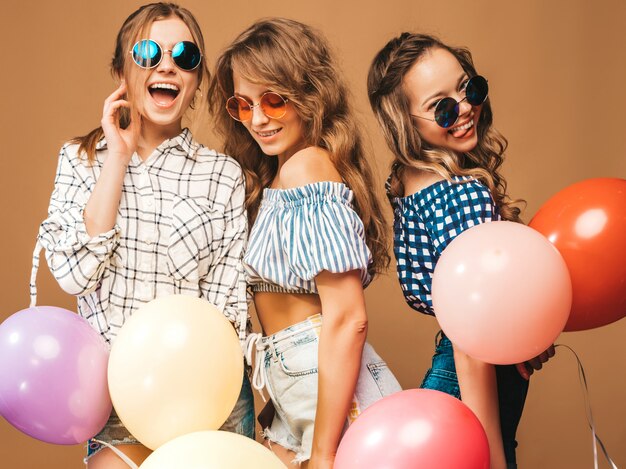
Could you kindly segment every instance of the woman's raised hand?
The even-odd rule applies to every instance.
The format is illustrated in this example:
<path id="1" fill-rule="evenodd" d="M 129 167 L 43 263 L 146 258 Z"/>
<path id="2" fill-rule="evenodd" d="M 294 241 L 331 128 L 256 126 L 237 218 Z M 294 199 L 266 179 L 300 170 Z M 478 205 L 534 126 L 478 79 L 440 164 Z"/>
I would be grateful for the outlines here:
<path id="1" fill-rule="evenodd" d="M 104 102 L 101 124 L 107 143 L 109 155 L 115 155 L 123 159 L 126 164 L 128 162 L 137 148 L 141 123 L 141 117 L 137 111 L 131 107 L 129 102 L 124 97 L 128 87 L 123 79 L 120 85 Z M 119 121 L 119 112 L 122 107 L 129 108 L 131 113 L 130 119 L 130 123 L 126 129 L 120 128 Z"/>

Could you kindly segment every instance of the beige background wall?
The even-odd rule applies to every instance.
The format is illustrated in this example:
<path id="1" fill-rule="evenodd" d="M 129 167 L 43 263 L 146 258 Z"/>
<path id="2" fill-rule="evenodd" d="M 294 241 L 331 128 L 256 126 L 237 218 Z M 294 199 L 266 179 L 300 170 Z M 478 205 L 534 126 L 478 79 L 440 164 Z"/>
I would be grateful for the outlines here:
<path id="1" fill-rule="evenodd" d="M 496 125 L 511 142 L 504 170 L 512 196 L 529 201 L 524 215 L 527 222 L 547 198 L 563 187 L 588 177 L 626 177 L 626 53 L 626 3 L 617 1 L 528 1 L 522 2 L 390 0 L 384 1 L 231 1 L 189 0 L 180 2 L 196 14 L 206 36 L 209 62 L 230 39 L 257 18 L 281 14 L 319 27 L 334 45 L 352 89 L 360 117 L 370 136 L 382 182 L 390 158 L 367 104 L 365 80 L 370 60 L 388 39 L 405 30 L 433 32 L 452 44 L 466 45 L 473 51 L 478 70 L 489 78 Z M 143 2 L 118 0 L 102 1 L 69 0 L 48 2 L 4 0 L 0 21 L 0 54 L 1 209 L 0 320 L 27 306 L 30 259 L 38 224 L 44 217 L 53 182 L 57 153 L 64 139 L 85 133 L 99 123 L 103 99 L 114 89 L 107 69 L 117 30 L 127 15 Z M 592 468 L 592 449 L 575 362 L 569 352 L 560 348 L 545 370 L 533 376 L 529 397 L 519 433 L 520 468 Z M 597 429 L 618 465 L 626 468 L 626 345 L 626 320 L 597 330 L 563 334 L 558 341 L 573 346 L 585 364 Z M 371 321 L 370 340 L 387 360 L 405 388 L 416 387 L 429 364 L 436 325 L 434 320 L 411 311 L 404 303 L 393 270 L 368 288 L 367 297 Z M 82 448 L 49 445 L 26 437 L 0 418 L 0 468 L 81 468 Z M 74 299 L 62 293 L 44 266 L 39 276 L 40 302 L 75 309 Z M 206 126 L 199 138 L 210 145 L 217 146 Z"/>

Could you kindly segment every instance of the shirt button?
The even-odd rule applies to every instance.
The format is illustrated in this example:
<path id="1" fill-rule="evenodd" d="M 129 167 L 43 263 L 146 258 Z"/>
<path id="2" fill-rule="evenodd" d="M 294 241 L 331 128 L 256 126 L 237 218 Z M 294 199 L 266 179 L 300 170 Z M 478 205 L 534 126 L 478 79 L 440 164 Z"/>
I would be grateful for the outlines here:
<path id="1" fill-rule="evenodd" d="M 152 199 L 148 199 L 146 202 L 146 204 L 148 207 L 152 207 L 153 205 L 153 201 Z"/>

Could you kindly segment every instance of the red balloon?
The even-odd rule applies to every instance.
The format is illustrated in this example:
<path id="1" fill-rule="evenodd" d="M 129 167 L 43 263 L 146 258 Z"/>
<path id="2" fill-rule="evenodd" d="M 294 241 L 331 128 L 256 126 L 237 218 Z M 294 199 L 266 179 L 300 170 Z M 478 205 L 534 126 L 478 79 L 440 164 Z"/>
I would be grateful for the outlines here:
<path id="1" fill-rule="evenodd" d="M 348 429 L 339 446 L 334 465 L 334 469 L 419 469 L 426 468 L 449 469 L 488 469 L 490 465 L 488 440 L 480 422 L 470 409 L 459 400 L 443 392 L 423 389 L 414 389 L 396 393 L 377 402 L 364 411 Z"/>
<path id="2" fill-rule="evenodd" d="M 530 226 L 545 235 L 561 253 L 568 267 L 572 281 L 573 295 L 572 309 L 565 330 L 572 331 L 591 329 L 617 321 L 626 315 L 626 180 L 618 178 L 597 178 L 579 182 L 560 191 L 545 203 L 530 222 Z"/>

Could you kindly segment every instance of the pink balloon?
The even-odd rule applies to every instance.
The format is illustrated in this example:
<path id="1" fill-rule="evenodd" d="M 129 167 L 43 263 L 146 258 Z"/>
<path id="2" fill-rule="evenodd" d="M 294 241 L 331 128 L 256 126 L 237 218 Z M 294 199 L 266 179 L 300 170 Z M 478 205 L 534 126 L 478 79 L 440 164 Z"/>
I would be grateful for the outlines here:
<path id="1" fill-rule="evenodd" d="M 449 469 L 488 469 L 490 464 L 488 443 L 486 435 L 478 419 L 468 407 L 459 400 L 443 392 L 423 389 L 414 389 L 396 393 L 373 404 L 349 427 L 340 443 L 334 465 L 334 469 L 417 469 L 426 468 Z"/>
<path id="2" fill-rule="evenodd" d="M 572 303 L 572 290 L 570 278 L 565 262 L 559 253 L 545 237 L 533 229 L 518 223 L 499 221 L 478 225 L 462 233 L 450 243 L 441 256 L 434 271 L 432 286 L 433 306 L 441 328 L 454 344 L 467 354 L 489 363 L 500 364 L 519 363 L 534 357 L 546 350 L 556 339 L 566 324 Z"/>
<path id="3" fill-rule="evenodd" d="M 74 444 L 84 442 L 99 432 L 109 417 L 112 407 L 107 384 L 108 347 L 103 339 L 83 318 L 65 309 L 47 306 L 39 306 L 22 310 L 7 318 L 0 326 L 0 414 L 11 424 L 26 434 L 43 441 L 56 444 Z"/>

